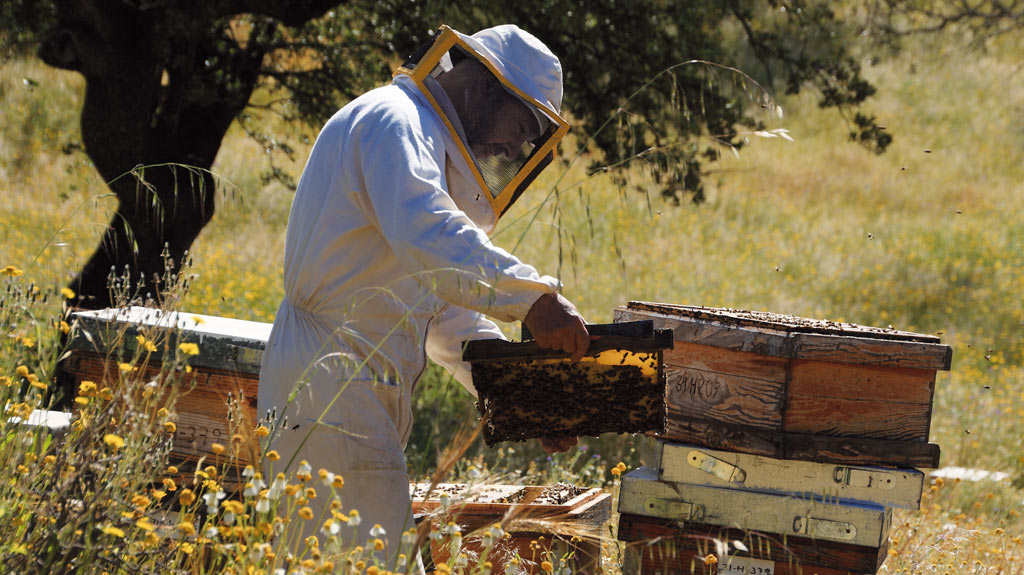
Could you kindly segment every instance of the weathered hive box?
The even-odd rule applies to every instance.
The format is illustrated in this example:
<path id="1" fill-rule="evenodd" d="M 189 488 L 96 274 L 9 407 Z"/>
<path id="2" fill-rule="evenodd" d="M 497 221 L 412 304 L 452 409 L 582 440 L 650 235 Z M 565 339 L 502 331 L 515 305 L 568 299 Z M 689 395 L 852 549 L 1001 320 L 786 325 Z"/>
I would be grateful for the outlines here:
<path id="1" fill-rule="evenodd" d="M 496 544 L 486 559 L 492 562 L 494 575 L 505 573 L 504 566 L 516 555 L 526 562 L 539 563 L 547 558 L 545 554 L 550 551 L 559 558 L 573 552 L 573 573 L 596 574 L 600 567 L 600 537 L 605 534 L 604 528 L 611 517 L 611 495 L 597 488 L 588 489 L 562 483 L 554 486 L 540 486 L 439 484 L 428 492 L 429 484 L 411 484 L 410 489 L 414 515 L 425 515 L 439 527 L 452 521 L 461 527 L 464 539 L 463 548 L 470 559 L 466 572 L 474 571 L 475 560 L 483 550 L 481 539 L 484 532 L 493 525 L 505 523 L 508 537 Z M 435 565 L 447 562 L 451 555 L 447 537 L 440 542 L 431 541 L 431 553 Z M 442 508 L 441 495 L 449 500 L 448 507 Z M 531 548 L 533 542 L 539 549 Z"/>
<path id="2" fill-rule="evenodd" d="M 622 477 L 618 506 L 619 513 L 681 522 L 723 527 L 740 527 L 746 530 L 789 536 L 805 537 L 819 541 L 853 545 L 877 550 L 886 545 L 891 522 L 891 509 L 863 502 L 829 500 L 811 495 L 789 495 L 659 481 L 657 471 L 642 466 Z"/>
<path id="3" fill-rule="evenodd" d="M 928 442 L 936 370 L 949 370 L 953 351 L 934 336 L 766 313 L 639 302 L 615 309 L 615 321 L 653 320 L 656 328 L 672 328 L 676 345 L 664 355 L 668 412 L 662 437 L 673 441 L 778 458 L 849 464 L 937 468 L 940 448 Z"/>
<path id="4" fill-rule="evenodd" d="M 150 353 L 142 381 L 161 377 L 163 353 L 174 354 L 179 343 L 196 343 L 199 354 L 189 357 L 190 372 L 175 373 L 178 396 L 175 408 L 177 428 L 170 456 L 173 463 L 195 462 L 203 456 L 212 465 L 225 461 L 210 450 L 214 443 L 230 445 L 228 396 L 240 401 L 242 420 L 237 425 L 254 428 L 257 422 L 256 405 L 260 365 L 272 324 L 139 307 L 132 307 L 74 313 L 80 327 L 71 344 L 71 354 L 62 369 L 74 376 L 76 388 L 82 381 L 119 382 L 119 362 L 125 362 L 136 356 L 139 335 L 160 342 L 157 351 Z"/>
<path id="5" fill-rule="evenodd" d="M 570 362 L 568 353 L 541 348 L 535 341 L 513 342 L 495 339 L 470 341 L 465 344 L 463 359 L 470 362 L 474 386 L 478 393 L 477 407 L 484 421 L 483 436 L 488 446 L 501 441 L 513 441 L 547 437 L 592 436 L 607 432 L 634 433 L 661 430 L 664 424 L 665 410 L 664 396 L 665 382 L 662 366 L 662 350 L 672 347 L 672 334 L 666 330 L 654 330 L 652 321 L 643 321 L 630 324 L 587 326 L 592 335 L 599 335 L 600 339 L 591 342 L 588 352 L 578 363 Z"/>
<path id="6" fill-rule="evenodd" d="M 622 514 L 619 519 L 618 539 L 627 542 L 623 567 L 624 575 L 812 575 L 859 575 L 876 573 L 886 559 L 888 548 L 888 541 L 877 547 L 863 546 L 820 540 L 808 537 L 773 534 L 687 522 L 683 523 L 638 515 Z M 715 558 L 709 562 L 708 555 Z"/>
<path id="7" fill-rule="evenodd" d="M 719 451 L 701 446 L 670 443 L 660 439 L 646 438 L 639 444 L 640 459 L 646 467 L 657 472 L 658 479 L 665 482 L 717 487 L 845 501 L 860 501 L 888 507 L 916 509 L 920 506 L 925 474 L 917 470 L 821 463 L 795 460 L 782 460 L 749 454 Z"/>

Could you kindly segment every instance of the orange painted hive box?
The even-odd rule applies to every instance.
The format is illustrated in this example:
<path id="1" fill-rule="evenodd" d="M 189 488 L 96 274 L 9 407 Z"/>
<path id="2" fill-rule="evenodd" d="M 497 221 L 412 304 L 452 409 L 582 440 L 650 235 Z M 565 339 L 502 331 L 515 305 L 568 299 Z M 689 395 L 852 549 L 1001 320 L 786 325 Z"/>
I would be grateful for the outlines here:
<path id="1" fill-rule="evenodd" d="M 483 538 L 492 525 L 503 524 L 506 535 L 492 547 L 485 558 L 492 563 L 492 574 L 499 575 L 505 572 L 505 566 L 515 557 L 526 571 L 539 571 L 539 564 L 544 561 L 570 566 L 574 573 L 592 574 L 600 571 L 600 537 L 604 534 L 611 516 L 611 495 L 598 488 L 584 488 L 564 483 L 548 486 L 439 484 L 430 489 L 428 483 L 410 485 L 414 514 L 430 522 L 433 530 L 444 529 L 450 522 L 459 525 L 463 538 L 462 549 L 469 562 L 466 572 L 471 572 L 484 549 Z M 451 558 L 451 537 L 447 535 L 431 542 L 431 554 L 435 565 L 449 562 Z"/>
<path id="2" fill-rule="evenodd" d="M 144 372 L 131 374 L 131 379 L 144 382 L 169 380 L 170 385 L 163 388 L 166 394 L 174 393 L 177 397 L 175 407 L 177 428 L 170 454 L 171 461 L 178 465 L 197 462 L 205 456 L 204 465 L 227 463 L 226 456 L 215 455 L 211 448 L 214 443 L 230 445 L 234 432 L 253 429 L 257 423 L 256 404 L 260 365 L 271 324 L 139 307 L 129 307 L 75 313 L 73 317 L 79 327 L 71 343 L 71 353 L 62 366 L 63 371 L 73 378 L 76 388 L 84 381 L 92 381 L 99 385 L 116 385 L 125 379 L 120 372 L 122 363 L 132 363 Z M 180 343 L 195 344 L 197 353 L 187 357 L 188 370 L 171 371 L 162 361 L 166 354 L 178 354 Z M 139 350 L 139 336 L 155 347 L 155 351 Z M 235 422 L 229 421 L 229 396 L 235 400 Z M 237 462 L 243 464 L 255 456 L 242 451 Z"/>
<path id="3" fill-rule="evenodd" d="M 615 310 L 615 322 L 653 320 L 656 328 L 672 329 L 675 347 L 664 352 L 667 413 L 664 430 L 656 435 L 666 440 L 776 458 L 838 463 L 937 468 L 940 448 L 928 442 L 936 371 L 950 369 L 952 350 L 935 336 L 761 312 L 642 302 L 632 302 Z"/>

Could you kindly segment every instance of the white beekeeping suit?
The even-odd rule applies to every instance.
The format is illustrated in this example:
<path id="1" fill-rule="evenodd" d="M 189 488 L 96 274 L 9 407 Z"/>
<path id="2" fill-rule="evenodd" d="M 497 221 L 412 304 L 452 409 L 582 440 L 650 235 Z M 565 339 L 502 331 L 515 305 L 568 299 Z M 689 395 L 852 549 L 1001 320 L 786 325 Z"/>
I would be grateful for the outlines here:
<path id="1" fill-rule="evenodd" d="M 282 454 L 275 473 L 291 458 L 308 461 L 314 473 L 321 467 L 344 476 L 343 507 L 360 510 L 359 545 L 365 542 L 371 525 L 382 524 L 394 549 L 402 531 L 412 526 L 404 450 L 411 428 L 410 394 L 429 357 L 451 371 L 473 393 L 467 366 L 460 361 L 463 340 L 502 337 L 500 330 L 485 315 L 504 321 L 522 320 L 540 295 L 554 292 L 559 284 L 490 242 L 487 233 L 516 194 L 482 177 L 487 168 L 467 150 L 460 123 L 432 75 L 418 77 L 403 68 L 390 85 L 367 92 L 333 115 L 319 134 L 301 178 L 291 210 L 286 239 L 284 266 L 285 297 L 278 311 L 263 360 L 258 401 L 261 414 L 271 410 L 287 415 L 287 426 L 270 446 Z M 481 59 L 533 112 L 547 136 L 564 134 L 567 124 L 558 116 L 562 90 L 560 62 L 539 40 L 514 26 L 500 26 L 467 36 L 445 29 L 460 51 Z M 528 147 L 545 155 L 554 145 L 540 138 Z"/>

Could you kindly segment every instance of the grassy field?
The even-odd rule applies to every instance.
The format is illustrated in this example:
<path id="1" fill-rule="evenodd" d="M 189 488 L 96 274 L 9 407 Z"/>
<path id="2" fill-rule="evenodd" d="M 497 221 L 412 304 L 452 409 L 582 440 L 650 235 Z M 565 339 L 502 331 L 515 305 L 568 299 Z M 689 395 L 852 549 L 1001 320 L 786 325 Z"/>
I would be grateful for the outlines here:
<path id="1" fill-rule="evenodd" d="M 967 574 L 1024 573 L 1024 232 L 1024 38 L 1003 37 L 981 52 L 950 39 L 921 39 L 895 59 L 866 70 L 880 90 L 869 106 L 896 139 L 886 154 L 877 156 L 847 141 L 848 126 L 835 113 L 818 110 L 813 94 L 781 100 L 787 115 L 768 126 L 787 128 L 794 141 L 750 137 L 751 145 L 711 167 L 707 202 L 672 206 L 637 174 L 630 189 L 621 190 L 606 177 L 586 175 L 583 158 L 567 168 L 553 168 L 504 220 L 495 240 L 545 272 L 563 277 L 566 294 L 592 322 L 610 322 L 613 308 L 632 299 L 764 310 L 939 334 L 954 350 L 953 370 L 938 377 L 931 440 L 943 447 L 942 464 L 1007 472 L 1001 481 L 937 481 L 928 488 L 921 511 L 896 513 L 891 554 L 882 572 Z M 37 61 L 15 61 L 0 66 L 0 265 L 24 270 L 20 282 L 55 294 L 93 249 L 115 205 L 78 145 L 77 114 L 83 94 L 80 77 L 47 68 Z M 191 312 L 271 321 L 281 295 L 281 256 L 291 192 L 260 181 L 261 150 L 236 129 L 228 136 L 214 169 L 224 184 L 217 215 L 193 247 L 195 283 L 181 307 Z M 566 479 L 583 484 L 606 484 L 614 461 L 636 462 L 626 441 L 608 437 L 591 443 L 586 458 L 575 452 L 545 462 L 534 446 L 493 454 L 474 450 L 456 470 L 462 473 L 472 462 L 498 475 L 518 472 L 532 459 L 534 480 Z M 417 401 L 422 413 L 410 449 L 410 460 L 423 470 L 472 410 L 469 396 L 436 370 L 424 383 Z M 9 374 L 37 348 L 22 345 L 17 354 L 0 358 L 0 375 Z M 3 326 L 16 341 L 37 337 L 28 324 Z M 290 169 L 298 175 L 303 152 Z"/>

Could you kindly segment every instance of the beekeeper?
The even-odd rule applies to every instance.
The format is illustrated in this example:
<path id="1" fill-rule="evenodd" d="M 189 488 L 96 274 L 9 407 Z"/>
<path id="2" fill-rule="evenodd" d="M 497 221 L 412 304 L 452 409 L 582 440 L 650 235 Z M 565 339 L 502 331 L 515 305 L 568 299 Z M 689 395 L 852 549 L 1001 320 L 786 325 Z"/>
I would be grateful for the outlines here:
<path id="1" fill-rule="evenodd" d="M 450 371 L 475 396 L 468 368 L 460 359 L 464 340 L 504 337 L 488 316 L 503 321 L 524 321 L 541 346 L 565 350 L 578 360 L 589 346 L 589 336 L 577 308 L 557 292 L 560 284 L 489 241 L 488 235 L 498 219 L 553 156 L 555 146 L 569 128 L 560 114 L 562 82 L 560 62 L 538 39 L 515 26 L 506 24 L 467 36 L 442 26 L 434 42 L 399 68 L 392 83 L 362 95 L 334 114 L 319 134 L 302 175 L 292 205 L 285 243 L 284 294 L 263 359 L 258 398 L 260 413 L 274 412 L 280 422 L 270 445 L 282 455 L 275 472 L 286 462 L 308 461 L 315 475 L 319 467 L 344 476 L 343 508 L 359 510 L 361 544 L 374 523 L 383 526 L 391 549 L 412 523 L 404 449 L 412 427 L 411 395 L 429 357 Z M 542 441 L 547 450 L 564 450 L 576 442 L 574 438 Z"/>

